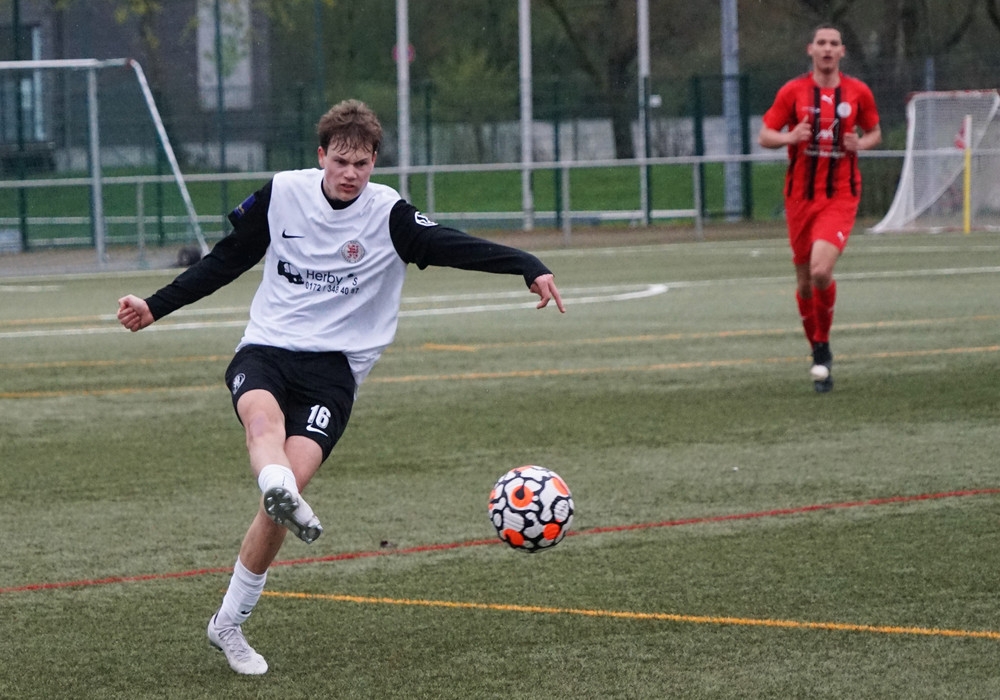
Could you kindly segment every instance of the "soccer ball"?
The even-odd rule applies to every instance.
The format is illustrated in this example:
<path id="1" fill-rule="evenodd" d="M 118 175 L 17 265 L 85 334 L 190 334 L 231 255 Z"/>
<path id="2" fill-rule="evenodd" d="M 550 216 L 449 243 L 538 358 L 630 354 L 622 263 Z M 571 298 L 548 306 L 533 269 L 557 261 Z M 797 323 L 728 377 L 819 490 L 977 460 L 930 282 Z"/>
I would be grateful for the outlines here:
<path id="1" fill-rule="evenodd" d="M 574 512 L 573 498 L 565 482 L 555 472 L 539 466 L 529 465 L 512 469 L 498 479 L 491 492 L 489 502 L 489 517 L 500 538 L 513 548 L 521 551 L 536 552 L 552 547 L 563 539 L 571 526 Z"/>

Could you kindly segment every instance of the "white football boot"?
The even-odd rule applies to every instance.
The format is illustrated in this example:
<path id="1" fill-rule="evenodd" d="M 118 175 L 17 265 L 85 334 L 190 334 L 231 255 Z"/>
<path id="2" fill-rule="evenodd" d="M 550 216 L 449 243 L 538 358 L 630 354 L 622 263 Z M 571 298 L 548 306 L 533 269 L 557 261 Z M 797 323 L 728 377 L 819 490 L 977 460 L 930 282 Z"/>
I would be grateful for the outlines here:
<path id="1" fill-rule="evenodd" d="M 266 673 L 268 669 L 268 665 L 265 659 L 248 644 L 239 626 L 222 627 L 217 624 L 217 615 L 213 615 L 208 624 L 207 634 L 210 644 L 223 652 L 230 666 L 236 673 L 246 675 L 260 675 Z"/>
<path id="2" fill-rule="evenodd" d="M 833 388 L 833 384 L 832 369 L 833 357 L 828 343 L 813 343 L 813 364 L 810 370 L 810 376 L 814 383 L 814 388 L 817 393 L 829 393 Z"/>

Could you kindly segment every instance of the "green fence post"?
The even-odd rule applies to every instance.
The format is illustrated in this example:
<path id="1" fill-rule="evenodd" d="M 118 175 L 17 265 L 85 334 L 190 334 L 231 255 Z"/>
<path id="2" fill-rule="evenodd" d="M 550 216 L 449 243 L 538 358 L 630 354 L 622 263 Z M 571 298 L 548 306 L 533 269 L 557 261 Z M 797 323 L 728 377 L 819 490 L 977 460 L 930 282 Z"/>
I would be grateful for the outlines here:
<path id="1" fill-rule="evenodd" d="M 750 111 L 749 88 L 749 78 L 748 74 L 741 74 L 739 81 L 740 108 L 741 118 L 741 131 L 742 151 L 743 155 L 749 155 L 751 151 L 751 139 L 749 117 Z M 753 219 L 752 161 L 746 159 L 741 165 L 742 200 L 743 206 L 743 218 L 748 221 Z"/>
<path id="2" fill-rule="evenodd" d="M 695 155 L 700 157 L 705 155 L 704 130 L 704 110 L 702 98 L 701 81 L 698 76 L 692 76 L 690 83 Z M 701 201 L 701 216 L 705 216 L 707 210 L 705 192 L 705 174 L 704 163 L 699 162 L 697 166 L 697 175 L 700 190 L 702 194 Z"/>
<path id="3" fill-rule="evenodd" d="M 15 73 L 17 81 L 15 92 L 15 126 L 17 133 L 17 178 L 23 181 L 26 177 L 26 164 L 23 104 L 20 73 Z M 27 195 L 25 187 L 20 187 L 18 191 L 18 201 L 19 223 L 22 250 L 29 250 L 27 213 Z M 21 50 L 20 23 L 20 0 L 14 0 L 12 10 L 13 53 L 15 61 L 22 59 Z"/>
<path id="4" fill-rule="evenodd" d="M 561 110 L 559 87 L 559 81 L 555 80 L 552 87 L 553 105 L 553 127 L 554 131 L 553 158 L 556 163 L 561 162 L 561 143 L 560 132 Z M 562 192 L 561 169 L 556 168 L 553 172 L 554 178 L 554 196 L 555 228 L 562 228 L 562 211 L 563 207 Z"/>
<path id="5" fill-rule="evenodd" d="M 433 95 L 433 83 L 432 79 L 425 79 L 424 84 L 424 116 L 425 148 L 425 164 L 429 166 L 433 165 L 433 122 L 432 117 Z M 435 209 L 434 188 L 434 174 L 428 166 L 426 177 L 425 205 L 428 215 L 433 217 Z"/>

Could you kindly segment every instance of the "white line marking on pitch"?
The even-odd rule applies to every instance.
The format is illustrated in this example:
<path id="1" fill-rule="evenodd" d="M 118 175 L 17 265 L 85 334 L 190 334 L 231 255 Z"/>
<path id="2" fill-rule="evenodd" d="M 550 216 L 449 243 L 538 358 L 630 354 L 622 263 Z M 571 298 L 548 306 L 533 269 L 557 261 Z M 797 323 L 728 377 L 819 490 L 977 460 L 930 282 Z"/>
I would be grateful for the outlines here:
<path id="1" fill-rule="evenodd" d="M 532 301 L 507 304 L 495 304 L 400 311 L 400 317 L 410 317 L 442 315 L 528 308 L 534 308 L 538 301 Z M 567 299 L 565 303 L 575 305 L 641 299 L 659 295 L 667 292 L 670 286 L 663 284 L 651 284 L 645 288 L 636 291 L 585 297 L 574 297 Z M 523 296 L 519 292 L 517 296 Z"/>
<path id="2" fill-rule="evenodd" d="M 575 305 L 626 301 L 651 297 L 666 293 L 670 285 L 662 284 L 626 285 L 615 287 L 590 288 L 586 291 L 602 291 L 608 293 L 592 296 L 572 297 L 566 301 Z M 535 307 L 537 300 L 525 302 L 490 304 L 401 311 L 400 317 L 431 316 L 509 310 Z M 124 331 L 119 326 L 74 327 L 70 328 L 14 331 L 0 333 L 0 339 L 6 339 L 98 334 Z M 225 321 L 196 321 L 176 323 L 169 322 L 144 328 L 143 333 L 245 327 L 247 320 L 242 319 Z M 429 297 L 413 297 L 405 300 L 412 303 L 432 301 L 456 301 L 470 298 L 503 298 L 524 297 L 524 292 L 506 292 L 495 294 L 456 295 Z M 94 320 L 110 322 L 117 321 L 113 314 L 100 315 Z M 210 310 L 197 310 L 199 315 L 206 315 Z M 628 289 L 634 291 L 619 291 Z"/>
<path id="3" fill-rule="evenodd" d="M 56 292 L 61 291 L 62 285 L 0 285 L 0 292 L 9 292 L 14 293 L 18 292 L 25 293 Z"/>
<path id="4" fill-rule="evenodd" d="M 563 295 L 568 304 L 588 304 L 640 299 L 663 294 L 671 288 L 677 289 L 699 287 L 775 283 L 788 284 L 788 276 L 773 276 L 708 280 L 676 281 L 662 283 L 634 284 L 606 287 L 584 287 L 564 290 Z M 838 273 L 838 279 L 869 280 L 951 276 L 1000 273 L 1000 266 L 984 266 L 982 267 L 925 269 L 921 270 L 894 270 Z M 433 309 L 400 311 L 402 317 L 443 315 L 534 308 L 536 301 L 507 304 L 491 304 Z M 7 339 L 109 333 L 122 331 L 117 325 L 112 327 L 83 327 L 45 330 L 0 332 L 0 340 Z M 523 292 L 484 293 L 407 297 L 403 299 L 403 304 L 456 301 L 480 298 L 512 298 L 523 295 Z M 157 332 L 214 328 L 243 327 L 247 321 L 243 318 L 237 321 L 219 321 L 176 323 L 169 322 L 147 328 L 145 332 Z M 174 317 L 186 315 L 209 315 L 236 312 L 236 307 L 179 310 Z M 96 321 L 116 321 L 113 313 L 95 317 Z M 574 297 L 576 293 L 592 295 Z M 60 319 L 53 319 L 51 323 L 58 323 Z M 245 309 L 239 308 L 240 313 L 245 313 Z"/>

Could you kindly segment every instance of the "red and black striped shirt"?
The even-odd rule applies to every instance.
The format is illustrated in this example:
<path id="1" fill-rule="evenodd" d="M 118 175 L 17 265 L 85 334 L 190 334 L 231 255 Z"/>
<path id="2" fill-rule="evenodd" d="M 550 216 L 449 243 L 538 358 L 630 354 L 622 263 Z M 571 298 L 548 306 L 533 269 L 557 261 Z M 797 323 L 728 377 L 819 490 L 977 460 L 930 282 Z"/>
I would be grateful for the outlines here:
<path id="1" fill-rule="evenodd" d="M 791 129 L 806 118 L 812 127 L 811 139 L 788 146 L 789 160 L 785 191 L 786 198 L 803 199 L 846 197 L 859 197 L 861 178 L 857 166 L 857 153 L 845 150 L 843 144 L 844 134 L 857 128 L 867 132 L 878 126 L 879 117 L 872 91 L 863 81 L 841 73 L 839 85 L 832 88 L 819 87 L 811 73 L 807 73 L 787 82 L 778 92 L 772 105 L 763 116 L 763 125 L 774 130 Z"/>

